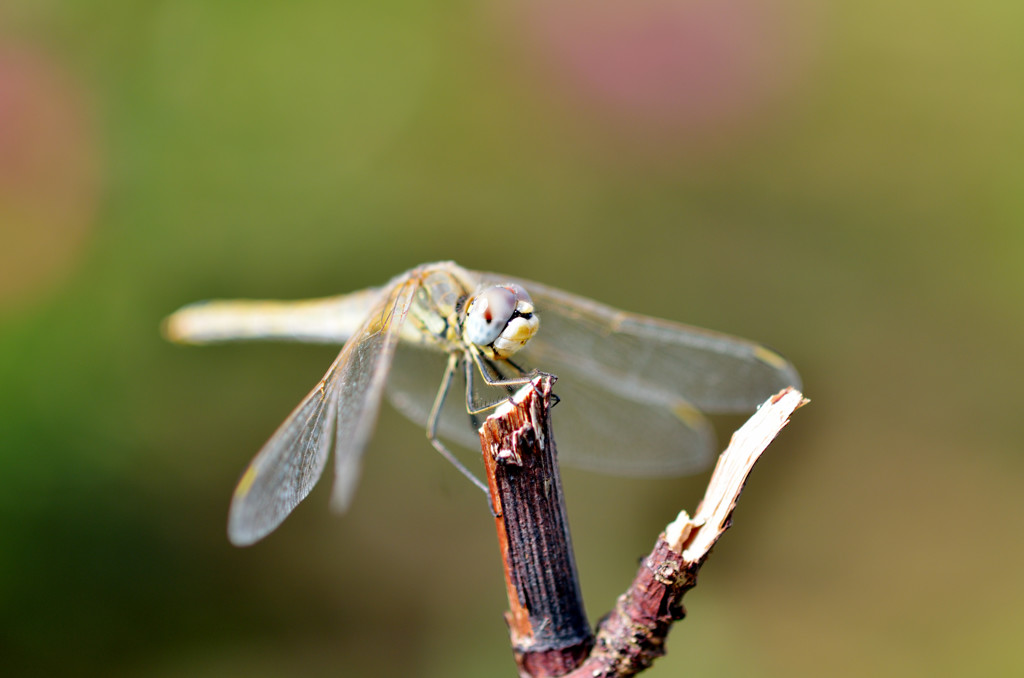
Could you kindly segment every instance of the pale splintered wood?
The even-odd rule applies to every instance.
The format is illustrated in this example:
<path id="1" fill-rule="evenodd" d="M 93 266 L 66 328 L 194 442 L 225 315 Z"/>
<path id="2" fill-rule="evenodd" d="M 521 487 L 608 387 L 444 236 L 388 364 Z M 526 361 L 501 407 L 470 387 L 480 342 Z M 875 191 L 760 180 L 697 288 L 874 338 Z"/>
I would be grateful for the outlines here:
<path id="1" fill-rule="evenodd" d="M 575 579 L 574 558 L 565 528 L 565 549 L 561 561 L 559 586 L 553 586 L 549 561 L 534 557 L 525 562 L 511 555 L 510 544 L 549 540 L 562 533 L 563 524 L 555 528 L 534 522 L 525 532 L 516 511 L 504 511 L 510 485 L 499 480 L 505 470 L 521 466 L 524 454 L 531 456 L 553 443 L 547 408 L 550 383 L 535 381 L 522 389 L 491 416 L 481 433 L 490 481 L 511 606 L 507 619 L 521 676 L 571 676 L 575 678 L 620 678 L 641 672 L 665 652 L 664 643 L 671 626 L 686 614 L 681 601 L 685 593 L 696 585 L 697 575 L 715 543 L 729 526 L 733 510 L 757 460 L 786 424 L 794 411 L 808 402 L 798 390 L 789 387 L 766 401 L 734 435 L 715 467 L 703 500 L 692 518 L 683 510 L 658 539 L 652 552 L 643 560 L 634 581 L 600 623 L 589 654 L 583 655 L 591 644 L 571 635 L 558 644 L 531 649 L 528 642 L 540 628 L 549 632 L 552 619 L 544 620 L 536 611 L 578 607 L 578 614 L 583 614 L 577 585 L 566 585 L 565 576 Z M 536 598 L 542 591 L 553 595 L 558 588 L 567 601 L 541 601 Z M 531 505 L 548 501 L 547 492 L 534 492 L 525 499 Z M 531 591 L 530 605 L 524 605 L 524 590 Z M 564 508 L 553 508 L 550 515 L 564 514 Z M 520 538 L 510 538 L 509 532 L 520 532 Z M 536 477 L 526 484 L 537 487 Z"/>
<path id="2" fill-rule="evenodd" d="M 692 519 L 684 511 L 665 530 L 665 540 L 688 561 L 696 561 L 705 557 L 719 537 L 728 528 L 728 522 L 753 467 L 767 447 L 788 423 L 791 413 L 808 402 L 798 390 L 788 388 L 768 400 L 733 435 L 727 448 L 720 456 L 702 501 Z"/>

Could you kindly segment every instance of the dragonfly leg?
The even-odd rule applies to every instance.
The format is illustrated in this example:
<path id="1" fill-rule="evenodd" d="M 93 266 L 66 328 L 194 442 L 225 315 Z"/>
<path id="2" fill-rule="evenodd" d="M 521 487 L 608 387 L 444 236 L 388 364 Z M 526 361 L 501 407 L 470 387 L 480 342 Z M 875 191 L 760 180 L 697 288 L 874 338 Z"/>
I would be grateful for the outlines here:
<path id="1" fill-rule="evenodd" d="M 508 359 L 503 360 L 518 372 L 519 376 L 505 377 L 490 360 L 483 356 L 477 351 L 469 351 L 473 363 L 487 385 L 493 387 L 505 387 L 509 394 L 509 401 L 514 391 L 514 386 L 520 386 L 528 383 L 538 376 L 552 376 L 535 369 L 528 373 L 519 366 Z M 493 409 L 499 405 L 504 399 L 478 407 L 473 398 L 473 376 L 474 370 L 467 360 L 466 367 L 466 379 L 467 383 L 466 396 L 467 411 L 472 415 Z"/>
<path id="2" fill-rule="evenodd" d="M 499 378 L 495 379 L 490 379 L 485 371 L 484 362 L 478 362 L 479 358 L 473 353 L 474 359 L 465 361 L 466 395 L 466 409 L 475 428 L 479 428 L 477 415 L 496 408 L 504 400 L 500 399 L 494 402 L 477 407 L 474 397 L 475 389 L 474 364 L 484 377 L 487 384 L 493 386 L 505 385 L 509 392 L 509 400 L 513 391 L 510 384 Z M 497 370 L 491 365 L 492 369 Z"/>
<path id="3" fill-rule="evenodd" d="M 433 447 L 458 470 L 486 494 L 490 503 L 490 495 L 489 488 L 480 480 L 454 456 L 437 436 L 437 432 L 442 408 L 447 396 L 460 356 L 456 353 L 451 353 L 442 382 L 431 410 L 427 424 L 426 435 Z"/>
<path id="4" fill-rule="evenodd" d="M 473 361 L 487 385 L 492 386 L 510 386 L 521 385 L 530 382 L 535 378 L 544 374 L 537 370 L 533 370 L 527 373 L 519 366 L 507 359 L 503 360 L 513 367 L 519 374 L 519 376 L 513 377 L 506 377 L 500 373 L 494 365 L 477 351 L 470 352 Z M 494 372 L 494 377 L 490 374 L 488 368 Z"/>
<path id="5" fill-rule="evenodd" d="M 510 359 L 506 358 L 505 361 L 519 372 L 520 375 L 529 376 L 531 380 L 539 376 L 554 376 L 552 374 L 535 369 L 528 373 L 525 369 Z M 558 395 L 554 393 L 551 393 L 551 407 L 553 407 L 559 403 L 560 399 Z"/>

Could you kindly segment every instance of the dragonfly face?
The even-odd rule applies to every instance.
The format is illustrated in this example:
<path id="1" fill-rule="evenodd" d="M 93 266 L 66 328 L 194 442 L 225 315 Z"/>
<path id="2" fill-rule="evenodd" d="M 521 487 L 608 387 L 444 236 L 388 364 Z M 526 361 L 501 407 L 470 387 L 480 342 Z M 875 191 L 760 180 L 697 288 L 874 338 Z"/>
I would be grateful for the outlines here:
<path id="1" fill-rule="evenodd" d="M 521 285 L 514 284 L 496 285 L 480 285 L 459 275 L 455 271 L 433 270 L 420 278 L 401 335 L 403 342 L 431 346 L 449 354 L 462 352 L 468 360 L 479 354 L 490 360 L 503 361 L 515 354 L 536 334 L 539 327 L 539 319 L 529 295 Z"/>
<path id="2" fill-rule="evenodd" d="M 539 327 L 539 319 L 535 311 L 532 300 L 524 288 L 513 284 L 502 286 L 493 286 L 483 289 L 468 301 L 463 327 L 463 335 L 466 342 L 484 351 L 487 357 L 494 359 L 506 359 L 518 352 L 536 334 Z"/>
<path id="3" fill-rule="evenodd" d="M 384 392 L 401 412 L 425 426 L 434 446 L 451 458 L 439 437 L 476 449 L 479 440 L 465 412 L 476 410 L 472 397 L 474 372 L 490 385 L 502 387 L 529 381 L 533 367 L 558 375 L 559 406 L 554 413 L 560 462 L 614 474 L 649 476 L 677 475 L 704 469 L 716 444 L 704 413 L 748 412 L 785 386 L 801 387 L 798 373 L 783 357 L 755 343 L 706 330 L 629 313 L 542 284 L 462 268 L 450 261 L 419 266 L 390 280 L 385 286 L 330 298 L 299 302 L 213 301 L 184 307 L 165 321 L 164 333 L 175 342 L 204 343 L 242 340 L 284 340 L 345 344 L 326 374 L 263 446 L 239 481 L 229 514 L 229 538 L 237 545 L 251 544 L 272 531 L 313 488 L 332 449 L 335 455 L 335 483 L 332 506 L 344 510 L 353 494 L 361 462 Z M 446 396 L 462 364 L 467 394 L 465 406 Z"/>

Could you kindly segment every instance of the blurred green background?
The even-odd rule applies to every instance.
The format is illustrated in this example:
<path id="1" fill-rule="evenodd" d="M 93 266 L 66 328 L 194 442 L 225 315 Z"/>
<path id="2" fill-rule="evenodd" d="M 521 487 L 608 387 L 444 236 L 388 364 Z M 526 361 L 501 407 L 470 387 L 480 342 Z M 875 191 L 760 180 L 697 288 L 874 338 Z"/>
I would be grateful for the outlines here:
<path id="1" fill-rule="evenodd" d="M 811 400 L 758 466 L 729 531 L 707 566 L 652 676 L 1022 675 L 1024 652 L 1020 352 L 1024 338 L 1024 5 L 1017 0 L 914 2 L 751 0 L 450 2 L 6 0 L 0 9 L 0 662 L 10 676 L 454 676 L 515 675 L 503 620 L 504 590 L 491 521 L 476 491 L 430 450 L 420 429 L 384 407 L 354 507 L 343 519 L 329 514 L 327 481 L 264 543 L 239 551 L 224 538 L 227 503 L 238 475 L 262 442 L 328 367 L 336 348 L 280 345 L 183 348 L 162 342 L 158 322 L 180 304 L 208 297 L 309 297 L 365 288 L 421 262 L 442 259 L 546 282 L 624 308 L 755 338 L 780 350 L 800 367 Z M 646 481 L 606 478 L 566 469 L 565 482 L 585 598 L 594 621 L 611 606 L 660 529 L 682 508 L 693 509 L 707 477 Z"/>

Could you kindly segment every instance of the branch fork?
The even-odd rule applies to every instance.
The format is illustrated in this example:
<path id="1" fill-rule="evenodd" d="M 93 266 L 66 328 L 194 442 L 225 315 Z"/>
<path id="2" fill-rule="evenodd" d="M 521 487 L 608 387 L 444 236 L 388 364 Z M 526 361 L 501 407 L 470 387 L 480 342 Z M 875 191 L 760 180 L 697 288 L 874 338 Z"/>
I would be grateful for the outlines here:
<path id="1" fill-rule="evenodd" d="M 513 651 L 521 677 L 571 676 L 575 678 L 625 677 L 639 673 L 665 652 L 663 643 L 674 621 L 684 618 L 683 595 L 696 585 L 697 574 L 716 542 L 729 527 L 737 501 L 756 461 L 789 420 L 794 411 L 808 402 L 798 390 L 789 387 L 767 400 L 735 434 L 719 458 L 704 497 L 692 518 L 683 510 L 658 538 L 652 552 L 644 559 L 633 582 L 592 635 L 584 612 L 564 504 L 549 411 L 553 376 L 541 374 L 485 420 L 480 435 L 504 569 L 510 609 L 506 614 Z"/>

